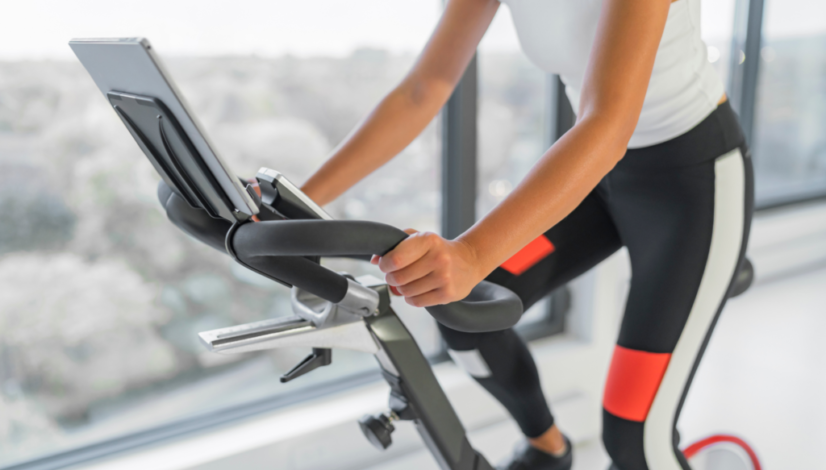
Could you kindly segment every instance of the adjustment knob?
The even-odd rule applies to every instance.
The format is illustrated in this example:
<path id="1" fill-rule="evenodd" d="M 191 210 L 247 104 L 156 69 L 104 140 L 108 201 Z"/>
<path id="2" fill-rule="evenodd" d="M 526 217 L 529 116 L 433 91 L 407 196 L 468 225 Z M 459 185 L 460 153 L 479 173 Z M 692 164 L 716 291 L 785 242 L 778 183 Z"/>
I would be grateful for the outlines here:
<path id="1" fill-rule="evenodd" d="M 396 428 L 390 423 L 395 420 L 393 414 L 389 417 L 382 414 L 378 414 L 374 416 L 366 415 L 359 420 L 359 425 L 364 435 L 373 446 L 380 450 L 385 450 L 391 445 L 392 441 L 391 434 Z"/>

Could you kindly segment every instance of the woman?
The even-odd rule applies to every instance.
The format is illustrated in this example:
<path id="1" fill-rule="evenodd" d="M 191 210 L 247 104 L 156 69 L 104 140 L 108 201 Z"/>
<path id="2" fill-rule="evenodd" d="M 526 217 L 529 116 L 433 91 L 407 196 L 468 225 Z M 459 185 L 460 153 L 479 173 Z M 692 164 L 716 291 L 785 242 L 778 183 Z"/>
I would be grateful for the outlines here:
<path id="1" fill-rule="evenodd" d="M 411 236 L 375 262 L 409 304 L 420 307 L 460 300 L 483 278 L 508 286 L 529 306 L 559 286 L 591 268 L 623 246 L 628 247 L 634 276 L 604 395 L 603 441 L 615 468 L 625 470 L 668 470 L 689 469 L 676 444 L 674 426 L 693 374 L 744 254 L 752 213 L 752 171 L 742 132 L 726 100 L 720 79 L 708 63 L 699 28 L 699 0 L 508 0 L 523 49 L 545 71 L 560 74 L 578 117 L 575 126 L 550 147 L 516 189 L 492 211 L 454 241 L 410 230 Z M 407 77 L 374 110 L 306 183 L 303 190 L 320 204 L 326 204 L 399 153 L 423 130 L 447 101 L 500 5 L 497 0 L 450 0 L 428 44 Z M 572 460 L 570 444 L 557 427 L 542 393 L 533 357 L 512 330 L 485 334 L 467 334 L 440 327 L 449 347 L 474 364 L 475 378 L 509 410 L 528 439 L 505 467 L 510 470 L 570 470 Z"/>

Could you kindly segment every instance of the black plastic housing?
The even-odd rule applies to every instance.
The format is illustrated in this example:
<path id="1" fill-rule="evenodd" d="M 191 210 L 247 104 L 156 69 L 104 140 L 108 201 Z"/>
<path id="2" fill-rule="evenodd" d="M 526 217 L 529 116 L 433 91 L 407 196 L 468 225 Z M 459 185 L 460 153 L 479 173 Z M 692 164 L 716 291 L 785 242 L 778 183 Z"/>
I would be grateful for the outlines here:
<path id="1" fill-rule="evenodd" d="M 185 200 L 190 206 L 202 209 L 212 218 L 221 218 L 232 221 L 238 220 L 240 213 L 234 210 L 233 205 L 192 143 L 175 118 L 162 102 L 156 98 L 126 93 L 112 91 L 107 94 L 110 103 L 147 157 L 168 186 Z"/>

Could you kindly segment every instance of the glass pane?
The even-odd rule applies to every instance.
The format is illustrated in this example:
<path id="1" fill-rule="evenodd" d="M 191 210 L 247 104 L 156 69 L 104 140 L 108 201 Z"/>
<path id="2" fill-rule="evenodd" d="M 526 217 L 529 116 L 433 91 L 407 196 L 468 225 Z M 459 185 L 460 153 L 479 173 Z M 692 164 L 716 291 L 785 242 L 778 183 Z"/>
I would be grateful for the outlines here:
<path id="1" fill-rule="evenodd" d="M 506 197 L 509 193 L 524 177 L 546 149 L 549 134 L 546 116 L 549 100 L 547 93 L 547 75 L 528 60 L 521 50 L 511 17 L 509 9 L 503 4 L 479 47 L 478 176 L 477 201 L 477 217 L 482 217 Z M 520 325 L 534 324 L 547 318 L 549 307 L 547 301 L 541 301 L 524 314 Z"/>
<path id="2" fill-rule="evenodd" d="M 756 193 L 758 204 L 766 204 L 826 193 L 826 77 L 826 3 L 815 0 L 766 0 L 763 36 L 756 101 L 755 125 L 753 135 L 753 150 L 756 175 Z"/>
<path id="3" fill-rule="evenodd" d="M 479 47 L 478 174 L 477 216 L 481 217 L 507 196 L 514 186 L 519 183 L 546 149 L 545 113 L 548 100 L 546 93 L 546 74 L 530 62 L 520 49 L 508 7 L 502 6 L 499 11 L 489 31 Z"/>
<path id="4" fill-rule="evenodd" d="M 289 291 L 241 268 L 224 255 L 191 240 L 169 224 L 155 199 L 157 176 L 65 43 L 73 36 L 112 36 L 138 30 L 150 38 L 228 164 L 243 175 L 253 175 L 260 165 L 274 167 L 299 184 L 326 158 L 330 151 L 406 72 L 438 19 L 441 2 L 361 0 L 345 3 L 329 0 L 311 2 L 201 2 L 196 22 L 180 4 L 149 0 L 133 15 L 120 15 L 91 0 L 75 2 L 35 1 L 18 4 L 14 22 L 0 20 L 0 411 L 0 467 L 242 403 L 315 387 L 376 367 L 371 356 L 336 350 L 334 364 L 284 386 L 277 379 L 310 351 L 294 350 L 233 356 L 210 355 L 199 343 L 196 332 L 289 314 Z M 438 230 L 439 132 L 434 124 L 398 158 L 329 207 L 335 217 L 368 219 L 427 230 Z M 410 313 L 412 325 L 429 353 L 439 349 L 426 313 Z M 370 270 L 352 263 L 337 266 L 359 273 Z M 160 18 L 145 12 L 164 10 Z"/>
<path id="5" fill-rule="evenodd" d="M 737 0 L 701 0 L 701 27 L 702 37 L 708 48 L 707 55 L 708 59 L 714 66 L 727 88 L 728 86 L 730 58 L 734 21 L 735 4 Z"/>

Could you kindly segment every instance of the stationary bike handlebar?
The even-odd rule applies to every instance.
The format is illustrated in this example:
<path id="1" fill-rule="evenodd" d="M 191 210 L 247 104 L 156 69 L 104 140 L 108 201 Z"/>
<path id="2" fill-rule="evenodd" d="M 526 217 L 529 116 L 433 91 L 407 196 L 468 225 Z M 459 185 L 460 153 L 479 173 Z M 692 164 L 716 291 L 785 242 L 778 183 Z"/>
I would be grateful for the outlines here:
<path id="1" fill-rule="evenodd" d="M 342 220 L 281 220 L 242 224 L 234 227 L 229 222 L 212 218 L 204 211 L 190 206 L 161 181 L 158 191 L 159 198 L 172 222 L 189 234 L 221 251 L 231 250 L 242 263 L 277 281 L 298 287 L 334 303 L 340 302 L 347 293 L 348 279 L 307 258 L 316 256 L 333 257 L 362 257 L 374 254 L 383 255 L 391 250 L 407 237 L 406 233 L 394 227 L 376 222 Z M 467 332 L 488 332 L 506 329 L 516 324 L 521 317 L 523 306 L 518 296 L 507 288 L 482 280 L 466 299 L 448 304 L 427 307 L 428 312 L 439 322 L 452 329 Z"/>

